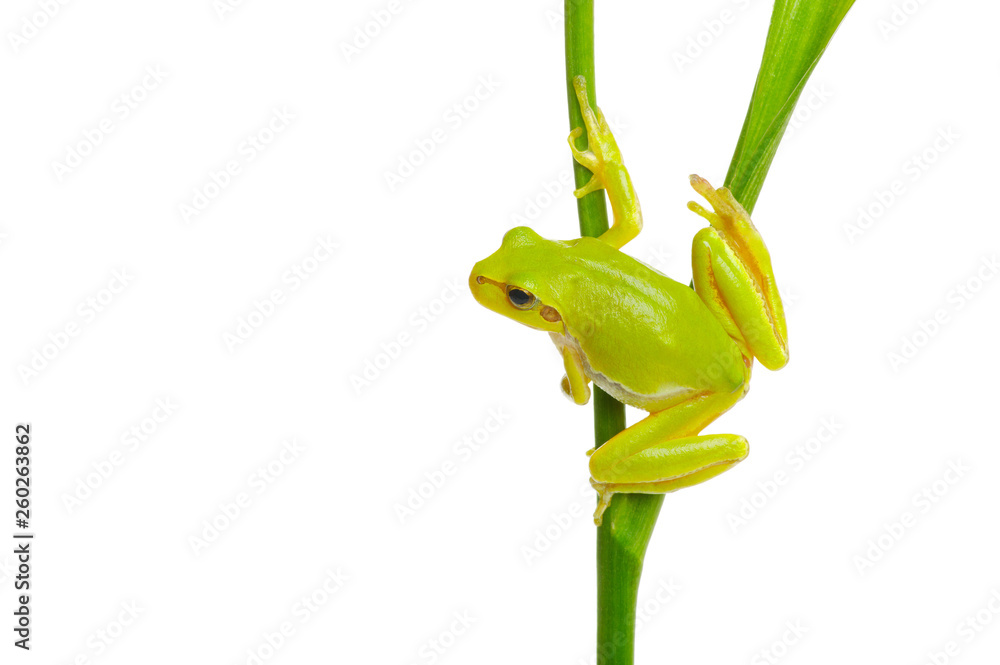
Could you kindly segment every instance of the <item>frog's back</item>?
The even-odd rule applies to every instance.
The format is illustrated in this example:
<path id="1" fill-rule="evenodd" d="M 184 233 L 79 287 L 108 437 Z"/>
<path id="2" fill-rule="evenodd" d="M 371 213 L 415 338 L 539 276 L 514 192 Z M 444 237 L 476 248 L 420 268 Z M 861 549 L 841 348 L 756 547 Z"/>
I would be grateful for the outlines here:
<path id="1" fill-rule="evenodd" d="M 569 265 L 579 267 L 579 273 L 571 268 L 567 288 L 573 289 L 572 297 L 587 304 L 590 321 L 566 321 L 568 332 L 579 346 L 589 364 L 587 370 L 592 380 L 620 400 L 653 412 L 699 392 L 731 392 L 742 388 L 745 378 L 745 364 L 738 347 L 693 289 L 672 279 L 632 257 L 593 238 L 582 238 L 566 250 Z"/>

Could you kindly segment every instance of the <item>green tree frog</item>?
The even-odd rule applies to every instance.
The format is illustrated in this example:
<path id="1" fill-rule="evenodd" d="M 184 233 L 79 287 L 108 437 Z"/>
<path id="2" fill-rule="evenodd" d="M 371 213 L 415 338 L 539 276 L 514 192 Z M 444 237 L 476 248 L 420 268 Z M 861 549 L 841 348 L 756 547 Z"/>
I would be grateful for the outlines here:
<path id="1" fill-rule="evenodd" d="M 746 395 L 754 357 L 770 370 L 782 368 L 788 360 L 785 319 L 767 248 L 745 210 L 727 189 L 714 189 L 705 179 L 692 175 L 690 185 L 712 205 L 713 213 L 692 202 L 687 206 L 710 223 L 693 237 L 693 287 L 677 282 L 619 250 L 642 230 L 640 206 L 617 144 L 601 111 L 590 107 L 583 77 L 573 81 L 583 115 L 589 147 L 581 152 L 574 143 L 584 132 L 578 127 L 568 135 L 573 157 L 594 174 L 590 182 L 574 193 L 577 198 L 599 189 L 606 189 L 614 220 L 604 235 L 564 241 L 544 239 L 525 226 L 508 231 L 499 250 L 475 265 L 468 282 L 475 299 L 489 309 L 532 328 L 548 332 L 564 361 L 563 392 L 577 405 L 589 402 L 592 382 L 618 400 L 650 413 L 589 454 L 590 481 L 600 496 L 594 518 L 597 525 L 615 493 L 667 493 L 708 480 L 741 462 L 748 454 L 748 441 L 736 434 L 701 434 L 702 430 Z"/>

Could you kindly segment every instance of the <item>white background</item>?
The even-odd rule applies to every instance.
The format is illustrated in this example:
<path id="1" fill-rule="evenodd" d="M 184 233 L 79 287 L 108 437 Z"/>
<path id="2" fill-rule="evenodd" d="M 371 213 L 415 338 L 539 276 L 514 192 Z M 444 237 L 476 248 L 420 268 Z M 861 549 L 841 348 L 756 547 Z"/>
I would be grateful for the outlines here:
<path id="1" fill-rule="evenodd" d="M 14 424 L 30 420 L 33 428 L 33 651 L 12 648 L 12 547 L 2 546 L 4 663 L 247 663 L 249 649 L 276 663 L 587 663 L 592 656 L 595 626 L 593 495 L 586 487 L 592 409 L 573 407 L 558 391 L 562 365 L 547 338 L 476 306 L 464 285 L 472 263 L 492 252 L 520 214 L 549 238 L 576 237 L 575 205 L 564 183 L 570 165 L 559 2 L 403 2 L 386 27 L 353 54 L 344 50 L 387 3 L 247 2 L 221 14 L 212 2 L 70 1 L 44 22 L 31 0 L 4 3 L 0 87 L 4 91 L 0 231 L 0 381 L 5 477 L 12 480 Z M 755 663 L 766 649 L 782 663 L 918 662 L 956 642 L 950 662 L 990 663 L 1000 652 L 998 557 L 997 333 L 1000 280 L 988 265 L 1000 246 L 994 190 L 997 174 L 995 3 L 909 3 L 890 35 L 879 29 L 894 4 L 877 0 L 853 8 L 814 75 L 754 211 L 787 303 L 792 361 L 780 374 L 757 369 L 748 398 L 712 427 L 749 438 L 750 459 L 710 483 L 668 496 L 648 552 L 641 595 L 647 617 L 638 637 L 638 663 Z M 643 206 L 647 227 L 627 250 L 685 283 L 690 277 L 689 244 L 702 221 L 687 210 L 689 172 L 721 185 L 746 111 L 769 21 L 769 2 L 601 3 L 597 16 L 599 101 L 613 123 Z M 197 216 L 181 213 L 232 159 L 240 169 Z M 445 139 L 400 185 L 386 180 L 437 129 Z M 276 288 L 284 298 L 241 344 L 226 341 Z M 258 152 L 244 143 L 267 127 L 276 108 L 295 117 Z M 13 480 L 3 487 L 3 539 L 13 532 Z M 77 148 L 89 154 L 60 179 L 54 166 Z M 274 652 L 266 641 L 285 621 L 294 630 Z M 906 338 L 921 345 L 904 363 L 890 361 Z M 861 207 L 882 214 L 851 237 Z M 135 603 L 140 617 L 121 628 L 121 604 Z M 103 291 L 122 269 L 129 285 L 116 295 Z M 940 309 L 946 318 L 930 336 L 920 327 Z M 993 623 L 975 633 L 965 621 L 978 612 Z M 425 483 L 444 467 L 452 472 L 432 493 Z M 347 580 L 330 595 L 322 587 L 331 572 Z M 318 237 L 340 246 L 314 261 Z M 430 496 L 410 514 L 400 510 L 419 491 Z M 484 437 L 491 410 L 502 412 L 504 423 Z M 403 334 L 406 342 L 391 359 L 379 355 Z M 303 623 L 302 596 L 321 600 Z M 107 119 L 98 145 L 78 148 Z M 293 437 L 301 451 L 275 463 Z M 287 270 L 314 269 L 297 286 Z M 165 420 L 156 399 L 177 405 Z M 472 454 L 463 437 L 484 441 Z"/>

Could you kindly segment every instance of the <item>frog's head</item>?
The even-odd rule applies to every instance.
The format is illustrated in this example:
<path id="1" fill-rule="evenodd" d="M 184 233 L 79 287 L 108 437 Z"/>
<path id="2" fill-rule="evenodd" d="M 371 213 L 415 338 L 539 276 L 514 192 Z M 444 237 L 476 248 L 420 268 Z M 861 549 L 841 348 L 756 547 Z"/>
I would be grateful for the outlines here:
<path id="1" fill-rule="evenodd" d="M 495 253 L 475 265 L 469 279 L 470 289 L 478 302 L 489 309 L 534 329 L 562 333 L 564 329 L 557 299 L 551 288 L 560 253 L 559 249 L 564 243 L 544 239 L 528 227 L 518 227 L 506 232 L 501 246 Z"/>

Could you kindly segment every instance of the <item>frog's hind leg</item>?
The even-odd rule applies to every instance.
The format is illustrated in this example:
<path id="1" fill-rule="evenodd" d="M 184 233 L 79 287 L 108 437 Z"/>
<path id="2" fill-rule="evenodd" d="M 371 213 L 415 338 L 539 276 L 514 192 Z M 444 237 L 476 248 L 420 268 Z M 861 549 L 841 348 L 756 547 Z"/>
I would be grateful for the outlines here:
<path id="1" fill-rule="evenodd" d="M 710 222 L 710 226 L 696 233 L 692 252 L 694 289 L 737 344 L 745 357 L 755 357 L 768 369 L 779 369 L 788 362 L 787 330 L 781 299 L 774 279 L 769 251 L 747 213 L 726 188 L 714 189 L 705 179 L 691 175 L 691 185 L 712 204 L 712 213 L 693 201 L 687 206 Z"/>
<path id="2" fill-rule="evenodd" d="M 650 494 L 669 493 L 701 483 L 724 472 L 745 458 L 748 453 L 748 444 L 745 438 L 730 433 L 701 436 L 687 437 L 661 442 L 636 455 L 622 465 L 633 465 L 628 473 L 612 474 L 619 482 L 591 478 L 591 484 L 599 494 L 599 505 L 594 517 L 595 524 L 600 525 L 604 511 L 615 493 L 637 493 Z"/>
<path id="3" fill-rule="evenodd" d="M 743 437 L 732 434 L 699 435 L 700 431 L 742 397 L 742 390 L 731 394 L 701 396 L 650 416 L 621 432 L 595 451 L 590 458 L 591 482 L 600 495 L 600 502 L 594 516 L 595 524 L 600 525 L 603 513 L 615 493 L 668 493 L 700 483 L 722 473 L 744 459 L 748 453 L 748 443 Z"/>

